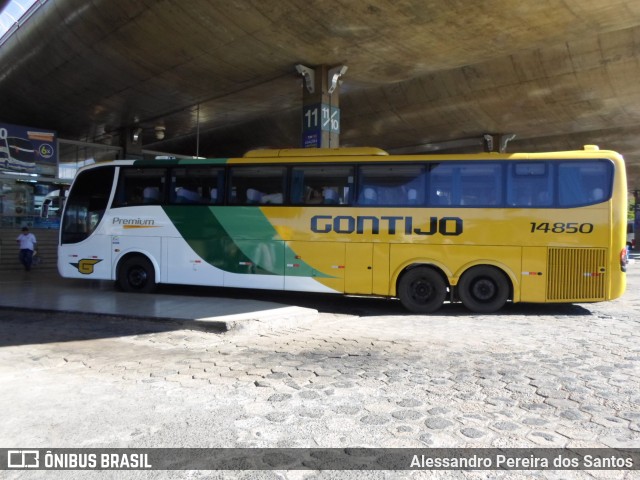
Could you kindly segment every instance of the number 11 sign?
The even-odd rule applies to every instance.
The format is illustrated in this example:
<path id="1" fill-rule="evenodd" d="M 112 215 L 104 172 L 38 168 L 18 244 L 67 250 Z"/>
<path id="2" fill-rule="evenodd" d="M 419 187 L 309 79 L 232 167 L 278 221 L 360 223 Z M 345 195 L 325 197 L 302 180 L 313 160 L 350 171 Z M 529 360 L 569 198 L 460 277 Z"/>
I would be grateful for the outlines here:
<path id="1" fill-rule="evenodd" d="M 328 131 L 332 133 L 340 133 L 340 111 L 339 107 L 335 107 L 327 104 L 316 104 L 312 105 L 303 106 L 303 132 L 316 131 Z"/>

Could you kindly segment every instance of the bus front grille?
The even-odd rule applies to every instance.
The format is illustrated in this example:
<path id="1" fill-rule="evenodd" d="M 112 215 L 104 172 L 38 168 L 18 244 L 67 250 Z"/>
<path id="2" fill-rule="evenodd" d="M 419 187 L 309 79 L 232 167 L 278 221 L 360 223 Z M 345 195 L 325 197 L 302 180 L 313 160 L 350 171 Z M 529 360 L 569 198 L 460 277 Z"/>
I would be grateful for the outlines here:
<path id="1" fill-rule="evenodd" d="M 600 301 L 605 299 L 605 289 L 607 276 L 606 269 L 606 249 L 572 248 L 549 248 L 548 255 L 547 301 Z"/>

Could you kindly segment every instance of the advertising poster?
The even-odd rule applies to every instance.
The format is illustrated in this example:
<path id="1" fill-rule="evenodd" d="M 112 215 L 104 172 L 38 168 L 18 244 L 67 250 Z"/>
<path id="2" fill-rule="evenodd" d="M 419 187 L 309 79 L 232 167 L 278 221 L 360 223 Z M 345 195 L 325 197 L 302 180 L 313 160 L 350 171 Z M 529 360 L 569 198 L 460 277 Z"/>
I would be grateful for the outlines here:
<path id="1" fill-rule="evenodd" d="M 0 169 L 17 172 L 39 174 L 55 176 L 58 157 L 56 131 L 39 129 L 31 127 L 0 123 Z"/>

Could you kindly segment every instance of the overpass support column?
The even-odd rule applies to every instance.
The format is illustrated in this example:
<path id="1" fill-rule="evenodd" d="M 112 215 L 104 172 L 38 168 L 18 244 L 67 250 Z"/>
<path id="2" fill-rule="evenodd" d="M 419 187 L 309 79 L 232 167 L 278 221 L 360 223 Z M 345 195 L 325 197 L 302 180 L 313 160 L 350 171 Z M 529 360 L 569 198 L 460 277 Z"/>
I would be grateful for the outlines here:
<path id="1" fill-rule="evenodd" d="M 303 78 L 303 94 L 302 133 L 301 146 L 305 148 L 339 148 L 340 122 L 339 94 L 340 78 L 348 71 L 346 66 L 330 67 L 323 65 L 315 68 L 311 68 L 297 64 L 296 69 Z"/>

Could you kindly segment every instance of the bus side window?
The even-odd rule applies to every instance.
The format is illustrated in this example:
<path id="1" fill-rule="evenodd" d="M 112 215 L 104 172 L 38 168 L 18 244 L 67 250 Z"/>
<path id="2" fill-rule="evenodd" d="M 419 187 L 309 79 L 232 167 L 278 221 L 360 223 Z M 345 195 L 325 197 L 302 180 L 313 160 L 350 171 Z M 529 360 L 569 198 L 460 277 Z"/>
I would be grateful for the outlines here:
<path id="1" fill-rule="evenodd" d="M 300 169 L 293 169 L 292 173 L 291 182 L 291 204 L 297 204 L 308 203 L 307 200 L 310 194 L 311 187 L 305 187 L 304 180 L 304 171 Z"/>
<path id="2" fill-rule="evenodd" d="M 212 171 L 210 179 L 206 183 L 205 192 L 208 188 L 209 195 L 209 199 L 204 199 L 205 203 L 213 205 L 222 203 L 224 197 L 222 192 L 224 192 L 224 170 L 216 168 L 216 169 Z"/>
<path id="3" fill-rule="evenodd" d="M 451 205 L 451 193 L 453 185 L 453 172 L 452 165 L 441 163 L 439 164 L 431 164 L 429 172 L 429 192 L 428 201 L 430 205 L 436 206 Z"/>
<path id="4" fill-rule="evenodd" d="M 347 204 L 351 203 L 351 195 L 354 179 L 353 167 L 342 165 L 325 165 L 321 166 L 315 165 L 296 166 L 292 168 L 291 199 L 293 204 L 313 204 L 328 205 Z"/>
<path id="5" fill-rule="evenodd" d="M 165 176 L 166 170 L 159 168 L 128 168 L 122 167 L 120 172 L 117 190 L 113 203 L 113 207 L 119 207 L 148 204 L 161 204 L 164 197 Z"/>
<path id="6" fill-rule="evenodd" d="M 364 165 L 359 167 L 359 185 L 358 204 L 363 205 L 400 206 L 423 204 L 425 192 L 425 169 L 423 164 L 380 164 L 378 165 Z"/>
<path id="7" fill-rule="evenodd" d="M 221 193 L 224 188 L 224 171 L 221 167 L 186 166 L 172 169 L 171 174 L 171 203 L 182 204 L 214 204 L 219 203 L 222 198 Z"/>
<path id="8" fill-rule="evenodd" d="M 609 199 L 611 195 L 613 168 L 612 164 L 603 160 L 588 160 L 590 161 L 568 162 L 563 162 L 558 165 L 559 204 L 563 207 L 581 206 L 599 203 Z"/>
<path id="9" fill-rule="evenodd" d="M 228 200 L 230 204 L 283 204 L 287 175 L 287 171 L 285 167 L 277 166 L 235 166 L 230 169 L 229 176 L 229 196 Z"/>
<path id="10" fill-rule="evenodd" d="M 463 206 L 481 207 L 498 205 L 501 201 L 502 193 L 502 168 L 499 164 L 487 162 L 465 162 L 453 172 L 460 177 L 453 182 L 460 190 L 458 203 Z"/>
<path id="11" fill-rule="evenodd" d="M 553 180 L 550 165 L 545 162 L 537 161 L 539 162 L 511 162 L 508 167 L 507 204 L 513 207 L 539 207 L 550 206 L 553 198 L 552 193 Z"/>

